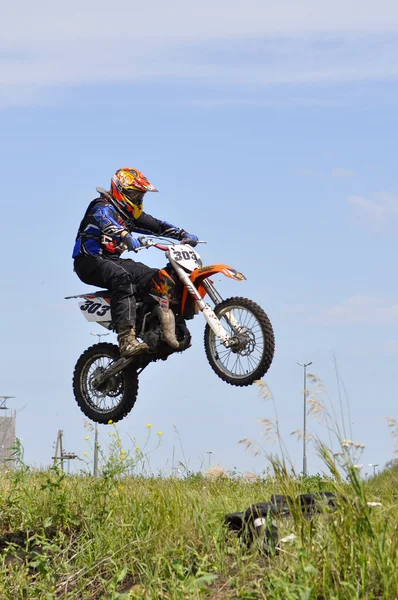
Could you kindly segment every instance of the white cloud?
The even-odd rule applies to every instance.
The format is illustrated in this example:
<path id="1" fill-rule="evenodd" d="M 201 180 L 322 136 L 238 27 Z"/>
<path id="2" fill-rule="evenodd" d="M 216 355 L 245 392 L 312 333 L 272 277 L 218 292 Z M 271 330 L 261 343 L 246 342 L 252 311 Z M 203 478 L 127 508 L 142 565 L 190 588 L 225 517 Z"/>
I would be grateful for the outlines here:
<path id="1" fill-rule="evenodd" d="M 333 177 L 338 178 L 347 178 L 352 177 L 356 175 L 356 172 L 352 170 L 344 168 L 333 168 L 331 173 Z"/>
<path id="2" fill-rule="evenodd" d="M 113 40 L 123 46 L 126 35 L 138 41 L 147 40 L 160 45 L 166 40 L 191 40 L 216 39 L 240 36 L 287 36 L 327 34 L 374 34 L 398 31 L 398 5 L 395 0 L 381 0 L 377 3 L 372 0 L 336 0 L 329 2 L 314 0 L 281 0 L 277 2 L 270 0 L 207 0 L 191 4 L 185 0 L 153 0 L 145 3 L 137 0 L 115 0 L 111 3 L 107 0 L 70 0 L 66 3 L 57 3 L 52 0 L 17 0 L 2 7 L 0 31 L 0 38 L 13 49 L 15 41 L 23 47 L 30 47 L 32 43 L 42 45 L 52 42 L 76 42 L 80 40 Z"/>
<path id="3" fill-rule="evenodd" d="M 371 296 L 353 296 L 340 303 L 331 306 L 299 305 L 286 307 L 289 314 L 295 315 L 295 319 L 299 318 L 307 323 L 319 325 L 379 325 L 394 325 L 398 324 L 398 297 L 387 298 Z"/>
<path id="4" fill-rule="evenodd" d="M 348 103 L 335 99 L 312 96 L 298 96 L 295 94 L 288 94 L 285 92 L 281 95 L 279 89 L 276 93 L 272 94 L 270 90 L 263 94 L 257 92 L 255 96 L 253 94 L 230 96 L 232 95 L 220 95 L 214 98 L 194 98 L 190 104 L 203 108 L 214 109 L 237 105 L 241 106 L 262 107 L 298 106 L 309 107 L 315 106 L 320 107 L 343 107 L 348 105 Z"/>
<path id="5" fill-rule="evenodd" d="M 398 195 L 381 193 L 376 195 L 376 199 L 372 200 L 361 196 L 352 196 L 348 198 L 349 202 L 357 211 L 360 216 L 364 218 L 376 227 L 379 228 L 385 224 L 391 223 L 391 219 L 396 219 L 398 216 Z"/>
<path id="6" fill-rule="evenodd" d="M 311 167 L 297 167 L 292 170 L 292 173 L 297 176 L 302 177 L 309 177 L 311 178 L 319 176 L 320 172 L 318 170 Z"/>
<path id="7" fill-rule="evenodd" d="M 313 322 L 328 325 L 352 325 L 356 324 L 367 325 L 389 325 L 398 324 L 398 298 L 384 298 L 368 296 L 352 296 L 342 303 L 320 309 L 313 319 Z"/>
<path id="8" fill-rule="evenodd" d="M 388 353 L 386 354 L 395 353 L 393 354 L 398 353 L 398 340 L 394 340 L 390 339 L 392 340 L 387 340 L 383 343 L 379 345 L 378 345 L 377 349 L 381 352 Z"/>
<path id="9" fill-rule="evenodd" d="M 244 85 L 331 83 L 391 79 L 398 78 L 398 27 L 398 3 L 394 0 L 359 0 L 324 2 L 317 0 L 279 0 L 205 0 L 195 3 L 179 0 L 140 2 L 136 0 L 71 0 L 61 3 L 50 0 L 17 0 L 1 8 L 0 31 L 0 107 L 24 103 L 37 99 L 40 88 L 74 84 L 182 80 Z M 259 46 L 251 53 L 241 40 L 254 40 Z M 236 52 L 217 53 L 221 43 Z"/>
<path id="10" fill-rule="evenodd" d="M 370 340 L 369 342 L 360 341 L 362 342 L 353 342 L 345 343 L 342 349 L 345 354 L 358 358 L 363 357 L 369 357 L 369 355 L 382 354 L 386 356 L 394 355 L 398 353 L 398 340 L 391 339 L 387 339 L 383 341 Z"/>

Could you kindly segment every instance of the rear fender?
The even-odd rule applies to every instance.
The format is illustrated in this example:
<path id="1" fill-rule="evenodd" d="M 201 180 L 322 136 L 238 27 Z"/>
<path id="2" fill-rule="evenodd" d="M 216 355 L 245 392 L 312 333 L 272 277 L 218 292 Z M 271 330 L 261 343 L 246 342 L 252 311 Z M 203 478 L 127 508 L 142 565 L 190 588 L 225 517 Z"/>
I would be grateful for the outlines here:
<path id="1" fill-rule="evenodd" d="M 203 281 L 214 274 L 221 273 L 224 275 L 237 281 L 241 281 L 246 280 L 246 277 L 241 273 L 229 266 L 224 264 L 216 264 L 195 269 L 190 275 L 190 279 L 197 289 L 201 297 L 204 298 L 207 292 L 203 284 Z M 184 314 L 184 310 L 188 295 L 188 291 L 186 287 L 184 287 L 182 296 L 181 307 L 181 314 Z"/>

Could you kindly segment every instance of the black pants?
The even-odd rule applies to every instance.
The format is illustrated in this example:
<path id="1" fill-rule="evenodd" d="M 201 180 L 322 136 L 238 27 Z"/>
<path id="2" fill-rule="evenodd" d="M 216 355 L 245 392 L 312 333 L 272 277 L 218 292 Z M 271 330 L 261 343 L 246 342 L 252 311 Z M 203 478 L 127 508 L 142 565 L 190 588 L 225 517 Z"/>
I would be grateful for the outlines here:
<path id="1" fill-rule="evenodd" d="M 129 259 L 114 258 L 110 259 L 92 256 L 78 256 L 74 262 L 74 269 L 81 281 L 88 284 L 107 289 L 111 292 L 111 312 L 113 324 L 118 332 L 130 327 L 136 328 L 136 302 L 134 294 L 144 289 L 151 279 L 159 271 L 143 264 Z"/>

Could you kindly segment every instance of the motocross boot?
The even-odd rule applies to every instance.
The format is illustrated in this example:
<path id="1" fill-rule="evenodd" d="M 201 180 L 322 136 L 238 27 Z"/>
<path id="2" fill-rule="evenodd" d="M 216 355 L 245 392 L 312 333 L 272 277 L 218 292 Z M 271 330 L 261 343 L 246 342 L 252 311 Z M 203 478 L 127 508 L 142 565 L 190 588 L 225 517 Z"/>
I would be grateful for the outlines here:
<path id="1" fill-rule="evenodd" d="M 149 351 L 149 346 L 145 343 L 139 341 L 136 337 L 135 330 L 132 328 L 128 328 L 118 333 L 118 340 L 121 357 L 128 357 L 140 354 Z"/>

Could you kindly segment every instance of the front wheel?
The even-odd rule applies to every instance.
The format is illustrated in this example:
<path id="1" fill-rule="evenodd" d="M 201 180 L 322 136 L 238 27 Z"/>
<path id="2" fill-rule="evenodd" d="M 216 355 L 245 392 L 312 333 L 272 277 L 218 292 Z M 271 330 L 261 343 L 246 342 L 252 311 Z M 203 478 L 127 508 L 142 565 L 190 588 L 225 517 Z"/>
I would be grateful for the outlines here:
<path id="1" fill-rule="evenodd" d="M 204 339 L 206 355 L 212 369 L 219 377 L 231 385 L 240 386 L 249 386 L 256 380 L 261 379 L 270 367 L 274 356 L 275 342 L 273 328 L 267 315 L 261 307 L 249 299 L 238 297 L 233 297 L 222 302 L 214 307 L 214 312 L 227 332 L 234 340 L 234 345 L 226 348 L 207 323 L 205 330 Z"/>
<path id="2" fill-rule="evenodd" d="M 121 357 L 117 345 L 106 343 L 99 343 L 88 348 L 79 358 L 76 364 L 73 376 L 73 389 L 76 401 L 84 414 L 94 422 L 105 424 L 110 421 L 117 422 L 126 416 L 134 406 L 138 392 L 138 378 L 136 370 L 130 366 L 111 377 L 99 388 L 95 384 L 95 380 L 109 365 Z"/>

